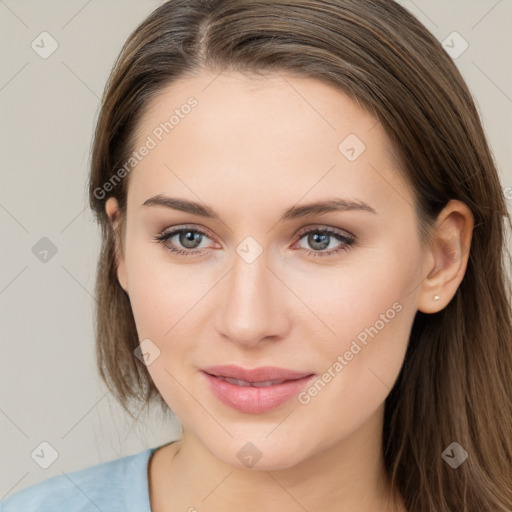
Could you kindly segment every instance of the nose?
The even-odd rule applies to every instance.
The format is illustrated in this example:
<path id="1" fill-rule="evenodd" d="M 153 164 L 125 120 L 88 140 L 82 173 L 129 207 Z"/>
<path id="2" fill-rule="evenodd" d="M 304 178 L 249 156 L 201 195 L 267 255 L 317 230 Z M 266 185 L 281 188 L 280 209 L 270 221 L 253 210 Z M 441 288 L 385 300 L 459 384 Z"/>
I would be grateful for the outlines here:
<path id="1" fill-rule="evenodd" d="M 290 317 L 287 313 L 287 294 L 291 297 L 291 293 L 270 267 L 265 250 L 256 260 L 249 263 L 235 253 L 233 267 L 228 273 L 222 286 L 218 287 L 219 291 L 217 298 L 220 306 L 218 311 L 216 327 L 221 336 L 240 346 L 249 347 L 257 345 L 264 341 L 275 341 L 284 337 L 289 328 Z"/>

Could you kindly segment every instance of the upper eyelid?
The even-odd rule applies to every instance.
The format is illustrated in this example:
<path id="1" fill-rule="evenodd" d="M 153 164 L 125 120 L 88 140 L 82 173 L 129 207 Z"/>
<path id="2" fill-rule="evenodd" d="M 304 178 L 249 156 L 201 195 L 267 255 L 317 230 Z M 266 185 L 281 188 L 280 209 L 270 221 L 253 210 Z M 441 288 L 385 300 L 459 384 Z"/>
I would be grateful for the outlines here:
<path id="1" fill-rule="evenodd" d="M 314 225 L 302 229 L 297 232 L 296 236 L 301 236 L 311 231 L 320 231 L 318 232 L 326 231 L 335 233 L 348 238 L 355 239 L 355 235 L 344 229 L 331 227 L 324 225 Z"/>
<path id="2" fill-rule="evenodd" d="M 167 236 L 170 238 L 183 231 L 187 230 L 197 232 L 203 235 L 205 235 L 213 241 L 213 237 L 209 235 L 209 231 L 204 228 L 197 228 L 185 225 L 186 226 L 178 226 L 163 230 L 159 233 L 163 236 Z"/>

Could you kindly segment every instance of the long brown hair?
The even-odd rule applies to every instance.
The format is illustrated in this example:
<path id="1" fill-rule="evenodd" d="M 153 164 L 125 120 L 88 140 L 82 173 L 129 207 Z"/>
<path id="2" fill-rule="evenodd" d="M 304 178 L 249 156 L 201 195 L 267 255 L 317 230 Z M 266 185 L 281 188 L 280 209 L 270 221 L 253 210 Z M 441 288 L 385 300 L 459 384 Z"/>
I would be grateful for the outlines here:
<path id="1" fill-rule="evenodd" d="M 400 160 L 402 171 L 414 191 L 422 241 L 427 242 L 437 216 L 451 198 L 467 203 L 476 219 L 466 273 L 451 303 L 436 314 L 416 313 L 404 363 L 398 378 L 386 401 L 382 451 L 391 482 L 411 512 L 484 511 L 510 511 L 512 507 L 512 328 L 510 272 L 511 259 L 505 237 L 512 224 L 495 165 L 472 97 L 459 71 L 441 45 L 416 18 L 393 0 L 171 0 L 158 8 L 134 31 L 123 47 L 106 86 L 94 140 L 89 188 L 91 206 L 102 229 L 102 244 L 97 276 L 97 357 L 102 378 L 129 413 L 132 405 L 157 401 L 166 406 L 143 364 L 133 354 L 139 343 L 129 299 L 116 278 L 115 237 L 105 210 L 105 200 L 112 195 L 119 201 L 122 241 L 129 173 L 119 171 L 134 149 L 134 132 L 146 105 L 163 87 L 202 68 L 253 73 L 288 72 L 334 84 L 374 114 L 383 125 Z M 441 455 L 455 441 L 468 453 L 468 459 L 455 470 Z"/>

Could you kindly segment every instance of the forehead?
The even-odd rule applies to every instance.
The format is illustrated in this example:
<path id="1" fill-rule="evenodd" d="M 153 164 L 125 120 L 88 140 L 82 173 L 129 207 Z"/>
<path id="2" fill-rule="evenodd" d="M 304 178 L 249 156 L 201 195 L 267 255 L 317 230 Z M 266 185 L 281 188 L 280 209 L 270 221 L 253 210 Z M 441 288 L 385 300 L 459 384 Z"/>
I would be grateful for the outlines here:
<path id="1" fill-rule="evenodd" d="M 259 128 L 264 127 L 273 129 L 270 135 L 277 133 L 294 137 L 301 133 L 306 140 L 321 134 L 328 137 L 326 144 L 336 141 L 347 127 L 361 133 L 377 124 L 377 119 L 352 98 L 338 88 L 315 79 L 280 72 L 261 75 L 225 71 L 217 74 L 207 70 L 202 70 L 192 75 L 181 78 L 161 90 L 147 105 L 138 126 L 138 135 L 143 135 L 161 122 L 167 120 L 174 111 L 182 109 L 190 98 L 195 98 L 198 105 L 189 116 L 198 136 L 205 122 L 209 122 L 207 128 L 210 136 L 214 136 L 225 128 L 231 129 L 238 125 L 248 135 L 252 133 L 262 137 L 269 131 L 262 132 Z"/>
<path id="2" fill-rule="evenodd" d="M 389 141 L 378 120 L 352 98 L 337 88 L 318 80 L 279 73 L 263 76 L 226 72 L 217 74 L 204 70 L 195 75 L 180 79 L 160 91 L 147 106 L 137 126 L 135 148 L 139 148 L 150 139 L 152 148 L 131 173 L 129 195 L 145 196 L 166 192 L 158 187 L 178 188 L 189 196 L 191 190 L 199 195 L 223 194 L 223 188 L 229 187 L 226 197 L 234 193 L 249 200 L 270 200 L 270 194 L 279 191 L 298 201 L 305 194 L 330 191 L 333 187 L 360 195 L 364 191 L 367 197 L 378 195 L 377 187 L 382 190 L 382 178 L 396 182 L 394 186 L 407 195 L 406 186 L 397 170 Z"/>

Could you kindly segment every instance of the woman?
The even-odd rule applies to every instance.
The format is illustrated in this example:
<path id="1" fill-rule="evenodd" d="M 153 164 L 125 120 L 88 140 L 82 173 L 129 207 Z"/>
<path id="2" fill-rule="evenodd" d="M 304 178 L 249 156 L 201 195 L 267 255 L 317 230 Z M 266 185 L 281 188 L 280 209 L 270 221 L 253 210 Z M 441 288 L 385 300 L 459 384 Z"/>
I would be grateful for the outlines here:
<path id="1" fill-rule="evenodd" d="M 97 354 L 102 377 L 127 411 L 154 400 L 177 415 L 183 428 L 181 440 L 37 484 L 6 499 L 1 510 L 130 510 L 159 512 L 172 510 L 329 511 L 504 511 L 512 508 L 512 326 L 504 230 L 511 225 L 499 179 L 472 97 L 456 67 L 435 38 L 406 10 L 390 0 L 297 0 L 292 1 L 172 0 L 162 5 L 141 24 L 125 44 L 107 85 L 95 135 L 90 182 L 90 201 L 104 234 L 97 279 Z"/>

